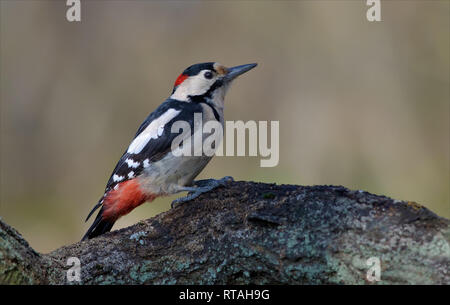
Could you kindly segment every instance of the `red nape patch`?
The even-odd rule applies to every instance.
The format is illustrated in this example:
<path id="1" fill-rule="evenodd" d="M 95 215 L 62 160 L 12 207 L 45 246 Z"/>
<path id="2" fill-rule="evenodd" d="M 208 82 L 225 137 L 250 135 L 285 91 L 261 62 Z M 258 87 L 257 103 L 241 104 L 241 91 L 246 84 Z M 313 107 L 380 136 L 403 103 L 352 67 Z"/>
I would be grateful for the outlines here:
<path id="1" fill-rule="evenodd" d="M 176 86 L 180 85 L 183 81 L 189 77 L 189 76 L 184 74 L 180 74 L 176 80 L 174 86 Z"/>
<path id="2" fill-rule="evenodd" d="M 104 210 L 102 217 L 105 219 L 117 219 L 122 216 L 127 214 L 135 208 L 145 202 L 154 200 L 158 196 L 154 194 L 144 193 L 141 189 L 139 184 L 136 179 L 134 179 L 119 183 L 117 189 L 110 190 L 103 202 Z"/>

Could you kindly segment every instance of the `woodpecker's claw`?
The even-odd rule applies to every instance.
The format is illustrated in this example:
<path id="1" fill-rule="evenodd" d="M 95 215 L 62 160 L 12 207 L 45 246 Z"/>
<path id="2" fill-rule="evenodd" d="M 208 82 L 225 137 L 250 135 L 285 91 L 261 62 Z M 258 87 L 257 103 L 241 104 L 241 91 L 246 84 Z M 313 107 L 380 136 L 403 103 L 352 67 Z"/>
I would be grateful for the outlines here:
<path id="1" fill-rule="evenodd" d="M 218 180 L 214 179 L 209 179 L 194 181 L 195 187 L 182 187 L 179 191 L 187 191 L 189 192 L 187 196 L 179 198 L 175 200 L 171 203 L 171 209 L 178 205 L 182 203 L 187 202 L 196 198 L 202 194 L 210 191 L 220 186 L 226 186 L 229 182 L 233 182 L 234 180 L 230 175 Z"/>

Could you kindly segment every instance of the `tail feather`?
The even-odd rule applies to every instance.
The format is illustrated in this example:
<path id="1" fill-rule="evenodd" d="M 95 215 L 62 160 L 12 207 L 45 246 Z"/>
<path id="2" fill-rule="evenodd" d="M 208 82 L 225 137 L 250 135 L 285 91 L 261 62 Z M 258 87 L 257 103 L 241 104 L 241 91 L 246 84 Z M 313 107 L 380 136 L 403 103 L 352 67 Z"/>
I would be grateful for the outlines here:
<path id="1" fill-rule="evenodd" d="M 91 216 L 98 208 L 102 206 L 102 201 L 99 201 L 90 212 L 85 220 L 86 223 Z"/>
<path id="2" fill-rule="evenodd" d="M 105 219 L 102 217 L 103 211 L 103 207 L 102 207 L 96 217 L 96 218 L 84 236 L 83 235 L 82 241 L 84 240 L 93 238 L 110 231 L 114 224 L 116 220 L 114 219 Z"/>
<path id="3" fill-rule="evenodd" d="M 145 202 L 154 200 L 158 195 L 149 193 L 143 191 L 137 179 L 132 179 L 124 182 L 120 183 L 118 188 L 114 188 L 106 193 L 103 197 L 94 207 L 89 214 L 86 220 L 87 221 L 92 214 L 98 209 L 100 209 L 93 223 L 84 236 L 82 240 L 90 239 L 110 231 L 116 220 L 122 216 L 127 214 L 135 208 Z"/>

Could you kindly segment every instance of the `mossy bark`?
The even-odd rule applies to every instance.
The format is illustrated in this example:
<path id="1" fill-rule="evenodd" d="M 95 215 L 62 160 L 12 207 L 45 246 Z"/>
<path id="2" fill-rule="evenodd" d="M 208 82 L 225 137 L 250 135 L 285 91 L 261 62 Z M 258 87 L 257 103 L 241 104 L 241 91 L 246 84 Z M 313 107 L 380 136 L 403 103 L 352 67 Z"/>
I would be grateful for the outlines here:
<path id="1" fill-rule="evenodd" d="M 69 282 L 73 284 L 335 284 L 367 284 L 368 258 L 377 257 L 381 263 L 380 279 L 379 284 L 450 284 L 450 221 L 440 217 L 416 203 L 399 201 L 361 191 L 353 191 L 337 186 L 313 186 L 309 187 L 242 182 L 233 182 L 227 187 L 220 188 L 182 205 L 130 227 L 109 233 L 97 238 L 63 247 L 49 254 L 37 254 L 16 231 L 0 221 L 0 283 L 49 284 L 67 284 L 68 257 L 76 257 L 80 260 L 81 282 Z"/>

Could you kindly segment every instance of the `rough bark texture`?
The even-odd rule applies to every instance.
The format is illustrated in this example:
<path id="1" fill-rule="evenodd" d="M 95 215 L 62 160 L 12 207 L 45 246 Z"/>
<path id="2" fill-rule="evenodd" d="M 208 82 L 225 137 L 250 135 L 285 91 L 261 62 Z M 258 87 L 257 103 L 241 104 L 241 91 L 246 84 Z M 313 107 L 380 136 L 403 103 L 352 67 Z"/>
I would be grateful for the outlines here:
<path id="1" fill-rule="evenodd" d="M 369 267 L 365 262 L 371 257 L 378 257 L 381 261 L 381 284 L 450 284 L 450 221 L 440 217 L 416 203 L 399 201 L 361 191 L 352 191 L 340 186 L 301 186 L 238 182 L 233 182 L 226 188 L 219 188 L 192 201 L 130 227 L 109 233 L 95 239 L 63 247 L 49 254 L 37 254 L 15 230 L 0 221 L 0 283 L 53 284 L 66 284 L 67 258 L 78 257 L 81 262 L 81 284 L 87 284 L 362 284 L 368 283 L 366 276 Z"/>

